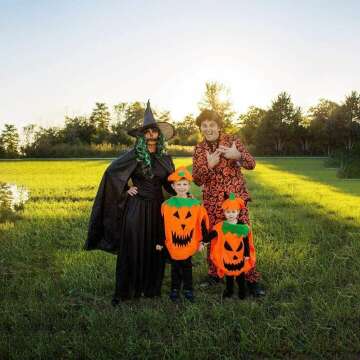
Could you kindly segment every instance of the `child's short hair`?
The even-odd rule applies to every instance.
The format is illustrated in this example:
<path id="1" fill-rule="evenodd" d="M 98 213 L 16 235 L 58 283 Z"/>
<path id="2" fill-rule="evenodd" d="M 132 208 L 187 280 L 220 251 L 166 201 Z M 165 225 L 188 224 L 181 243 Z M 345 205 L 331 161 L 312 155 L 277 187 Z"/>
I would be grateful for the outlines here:
<path id="1" fill-rule="evenodd" d="M 192 182 L 193 179 L 191 174 L 187 169 L 185 166 L 180 166 L 182 167 L 179 167 L 172 173 L 168 176 L 168 181 L 173 182 L 180 181 L 178 180 L 184 179 L 189 180 L 187 181 Z"/>

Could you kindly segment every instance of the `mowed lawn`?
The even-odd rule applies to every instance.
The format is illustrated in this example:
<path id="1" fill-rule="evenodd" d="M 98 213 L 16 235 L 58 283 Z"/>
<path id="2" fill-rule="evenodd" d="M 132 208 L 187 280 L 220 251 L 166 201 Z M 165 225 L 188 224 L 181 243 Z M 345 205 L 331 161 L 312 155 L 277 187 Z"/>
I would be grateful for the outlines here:
<path id="1" fill-rule="evenodd" d="M 101 175 L 109 162 L 104 160 L 70 161 L 0 161 L 0 181 L 26 186 L 30 190 L 31 197 L 18 221 L 0 225 L 0 359 L 238 359 L 287 358 L 292 359 L 335 358 L 360 359 L 360 181 L 348 181 L 335 178 L 336 170 L 324 168 L 322 159 L 259 159 L 256 170 L 245 172 L 253 200 L 250 206 L 259 270 L 262 274 L 262 283 L 268 292 L 264 299 L 221 300 L 222 284 L 203 291 L 198 285 L 206 274 L 205 255 L 199 252 L 194 259 L 194 276 L 196 303 L 175 305 L 168 300 L 169 282 L 169 268 L 166 269 L 162 300 L 143 299 L 139 301 L 126 303 L 115 310 L 110 304 L 114 286 L 115 256 L 101 252 L 84 252 L 82 248 L 86 236 L 89 214 Z M 191 165 L 191 158 L 178 158 L 176 164 Z M 198 196 L 200 190 L 194 187 L 194 191 Z"/>

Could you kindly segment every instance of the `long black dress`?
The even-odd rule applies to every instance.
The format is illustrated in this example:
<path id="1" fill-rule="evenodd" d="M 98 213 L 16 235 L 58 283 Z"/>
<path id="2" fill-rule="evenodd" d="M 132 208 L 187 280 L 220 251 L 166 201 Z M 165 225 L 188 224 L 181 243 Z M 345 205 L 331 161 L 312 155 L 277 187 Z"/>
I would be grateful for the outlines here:
<path id="1" fill-rule="evenodd" d="M 143 174 L 140 163 L 131 175 L 132 184 L 138 188 L 138 193 L 133 196 L 128 196 L 123 213 L 124 217 L 121 229 L 121 236 L 124 240 L 117 259 L 115 297 L 123 300 L 143 295 L 147 297 L 160 296 L 165 264 L 163 252 L 156 251 L 155 247 L 163 232 L 163 227 L 161 215 L 161 205 L 164 200 L 162 189 L 163 185 L 168 192 L 172 189 L 167 181 L 168 172 L 159 161 L 155 155 L 151 154 L 153 178 L 149 178 Z"/>

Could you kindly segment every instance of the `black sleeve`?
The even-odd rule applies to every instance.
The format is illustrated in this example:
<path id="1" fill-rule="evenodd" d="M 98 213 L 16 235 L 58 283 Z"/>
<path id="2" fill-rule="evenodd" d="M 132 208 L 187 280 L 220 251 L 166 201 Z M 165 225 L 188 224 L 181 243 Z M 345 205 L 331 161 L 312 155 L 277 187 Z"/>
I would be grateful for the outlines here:
<path id="1" fill-rule="evenodd" d="M 167 193 L 171 194 L 172 196 L 177 194 L 176 193 L 175 191 L 172 187 L 171 184 L 167 179 L 168 178 L 166 178 L 163 183 L 164 184 L 162 184 Z"/>
<path id="2" fill-rule="evenodd" d="M 216 238 L 218 234 L 217 233 L 214 229 L 213 231 L 209 232 L 208 231 L 205 237 L 203 234 L 203 240 L 201 240 L 205 243 L 209 243 L 212 239 Z"/>
<path id="3" fill-rule="evenodd" d="M 176 195 L 176 193 L 174 189 L 172 188 L 171 184 L 172 183 L 167 180 L 168 175 L 169 175 L 175 170 L 175 166 L 174 164 L 171 156 L 169 156 L 168 159 L 170 163 L 170 167 L 171 169 L 172 170 L 168 169 L 170 171 L 164 179 L 162 183 L 163 186 L 167 193 L 168 193 L 173 196 L 174 195 Z"/>
<path id="4" fill-rule="evenodd" d="M 249 257 L 250 256 L 249 241 L 248 236 L 246 236 L 243 241 L 244 241 L 244 245 L 245 249 L 244 250 L 244 255 L 245 257 Z"/>
<path id="5" fill-rule="evenodd" d="M 205 220 L 202 220 L 201 224 L 202 240 L 204 243 L 204 239 L 207 239 L 208 233 L 208 229 L 207 229 Z"/>

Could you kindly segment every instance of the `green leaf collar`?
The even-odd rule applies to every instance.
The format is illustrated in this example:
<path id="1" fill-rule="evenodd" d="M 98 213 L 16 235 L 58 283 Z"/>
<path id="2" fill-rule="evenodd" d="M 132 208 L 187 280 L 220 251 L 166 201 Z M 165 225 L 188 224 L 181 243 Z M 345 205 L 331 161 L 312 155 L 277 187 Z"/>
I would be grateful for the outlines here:
<path id="1" fill-rule="evenodd" d="M 229 232 L 236 235 L 241 236 L 247 236 L 250 230 L 248 225 L 244 224 L 232 224 L 226 221 L 224 221 L 222 226 L 222 230 L 224 234 L 228 233 Z"/>
<path id="2" fill-rule="evenodd" d="M 198 205 L 202 204 L 201 203 L 198 199 L 186 198 L 181 198 L 174 196 L 165 201 L 166 204 L 170 206 L 179 208 L 182 207 L 190 207 Z"/>

